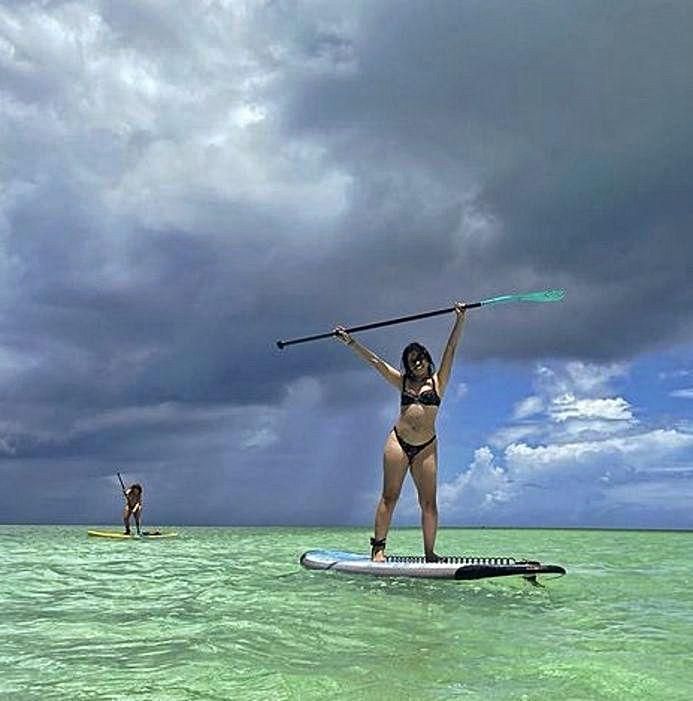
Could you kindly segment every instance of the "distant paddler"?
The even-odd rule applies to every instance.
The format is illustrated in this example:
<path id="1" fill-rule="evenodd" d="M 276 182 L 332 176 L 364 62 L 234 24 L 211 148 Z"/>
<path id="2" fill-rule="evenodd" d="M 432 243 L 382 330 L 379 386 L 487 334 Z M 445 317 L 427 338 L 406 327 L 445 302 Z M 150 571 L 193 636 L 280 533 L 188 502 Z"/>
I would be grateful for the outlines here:
<path id="1" fill-rule="evenodd" d="M 135 522 L 137 535 L 141 535 L 141 525 L 142 497 L 143 491 L 142 486 L 138 483 L 134 483 L 126 488 L 119 472 L 117 474 L 125 500 L 125 504 L 123 514 L 124 528 L 125 526 L 124 535 L 131 535 L 130 524 L 130 518 L 133 517 Z"/>

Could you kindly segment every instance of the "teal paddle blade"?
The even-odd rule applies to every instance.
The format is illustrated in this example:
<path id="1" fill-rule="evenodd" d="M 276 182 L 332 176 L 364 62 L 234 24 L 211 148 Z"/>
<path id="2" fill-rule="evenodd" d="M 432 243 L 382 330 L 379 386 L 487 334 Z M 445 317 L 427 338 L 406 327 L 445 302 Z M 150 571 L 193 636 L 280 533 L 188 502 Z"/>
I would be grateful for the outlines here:
<path id="1" fill-rule="evenodd" d="M 519 294 L 514 294 L 501 296 L 481 301 L 480 305 L 486 305 L 509 302 L 534 302 L 541 303 L 562 301 L 566 293 L 564 289 L 556 289 L 554 290 L 549 290 Z"/>

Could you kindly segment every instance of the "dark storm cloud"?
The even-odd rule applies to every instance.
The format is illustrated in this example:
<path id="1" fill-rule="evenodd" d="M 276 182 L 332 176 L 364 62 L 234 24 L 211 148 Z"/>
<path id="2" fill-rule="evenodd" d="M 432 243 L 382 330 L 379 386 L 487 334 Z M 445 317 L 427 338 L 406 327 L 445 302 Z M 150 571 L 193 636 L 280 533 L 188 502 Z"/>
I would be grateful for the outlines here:
<path id="1" fill-rule="evenodd" d="M 431 255 L 398 249 L 395 233 L 387 252 L 391 265 L 401 271 L 416 260 L 438 262 L 438 269 L 426 277 L 444 276 L 448 289 L 455 289 L 442 263 L 451 259 L 450 239 L 465 233 L 460 220 L 418 221 L 400 203 L 436 197 L 451 214 L 467 205 L 489 219 L 497 230 L 472 243 L 466 238 L 460 243 L 455 274 L 486 290 L 542 281 L 564 284 L 571 292 L 565 312 L 546 325 L 538 317 L 531 324 L 535 342 L 526 347 L 526 324 L 517 323 L 502 354 L 542 353 L 540 345 L 565 355 L 585 353 L 603 358 L 630 355 L 658 343 L 690 338 L 691 291 L 685 280 L 693 258 L 691 224 L 693 128 L 686 116 L 693 106 L 693 85 L 688 68 L 693 60 L 689 31 L 693 24 L 693 12 L 688 4 L 636 3 L 526 3 L 510 12 L 506 2 L 417 4 L 381 3 L 367 7 L 353 43 L 354 71 L 341 76 L 303 76 L 299 89 L 290 94 L 284 125 L 289 133 L 309 133 L 329 144 L 336 160 L 358 175 L 361 201 L 392 202 L 403 217 L 387 221 L 389 231 L 410 231 L 413 224 L 425 224 Z M 477 356 L 494 352 L 492 336 L 487 332 L 472 344 Z M 421 183 L 413 199 L 407 191 L 402 171 Z M 374 241 L 367 265 L 377 265 L 383 251 Z M 579 336 L 572 329 L 576 313 L 582 325 Z M 579 316 L 583 306 L 590 306 L 590 316 Z M 551 339 L 539 326 L 551 327 Z"/>
<path id="2" fill-rule="evenodd" d="M 620 3 L 365 3 L 353 5 L 308 3 L 90 2 L 4 3 L 0 11 L 0 140 L 4 186 L 0 196 L 0 457 L 31 510 L 9 497 L 0 505 L 7 518 L 76 517 L 66 506 L 75 490 L 91 490 L 123 462 L 162 494 L 181 494 L 198 475 L 194 497 L 179 499 L 181 519 L 217 521 L 347 521 L 360 493 L 376 488 L 386 409 L 395 398 L 376 376 L 355 373 L 355 359 L 331 341 L 278 351 L 274 340 L 329 330 L 335 322 L 356 324 L 508 292 L 565 286 L 570 296 L 561 306 L 488 309 L 472 317 L 464 351 L 468 359 L 550 356 L 629 357 L 660 344 L 690 339 L 690 287 L 684 283 L 691 256 L 691 8 L 684 4 Z M 394 365 L 405 342 L 421 337 L 437 357 L 450 326 L 447 318 L 363 336 Z M 94 521 L 111 497 L 85 499 L 78 517 Z M 40 476 L 54 469 L 51 505 L 34 493 Z"/>

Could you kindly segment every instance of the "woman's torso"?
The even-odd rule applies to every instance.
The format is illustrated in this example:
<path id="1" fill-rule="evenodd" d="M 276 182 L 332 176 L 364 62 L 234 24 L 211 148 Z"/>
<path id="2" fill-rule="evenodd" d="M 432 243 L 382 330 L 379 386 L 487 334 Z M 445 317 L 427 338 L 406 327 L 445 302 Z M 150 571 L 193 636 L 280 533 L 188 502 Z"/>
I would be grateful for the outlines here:
<path id="1" fill-rule="evenodd" d="M 403 439 L 414 444 L 425 442 L 435 435 L 435 422 L 441 398 L 438 392 L 438 382 L 435 375 L 420 383 L 413 382 L 408 378 L 404 377 L 400 399 L 400 413 L 396 425 L 397 431 Z"/>

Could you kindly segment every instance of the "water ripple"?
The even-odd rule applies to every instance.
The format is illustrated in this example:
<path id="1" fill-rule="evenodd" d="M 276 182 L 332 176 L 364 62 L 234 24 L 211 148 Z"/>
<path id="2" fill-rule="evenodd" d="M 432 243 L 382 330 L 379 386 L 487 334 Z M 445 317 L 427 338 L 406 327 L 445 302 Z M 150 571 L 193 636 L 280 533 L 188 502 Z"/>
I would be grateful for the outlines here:
<path id="1" fill-rule="evenodd" d="M 567 566 L 568 575 L 542 590 L 530 587 L 520 579 L 463 583 L 381 579 L 304 571 L 297 564 L 301 550 L 320 545 L 362 550 L 368 534 L 358 529 L 184 529 L 176 541 L 97 541 L 86 537 L 84 528 L 2 527 L 3 559 L 0 565 L 0 699 L 124 699 L 132 687 L 146 699 L 305 699 L 330 697 L 364 699 L 534 698 L 555 695 L 574 698 L 690 698 L 693 608 L 690 538 L 666 538 L 664 534 L 527 531 L 442 531 L 441 538 L 448 553 L 530 555 Z M 418 552 L 420 533 L 404 530 L 394 537 L 401 551 Z"/>

